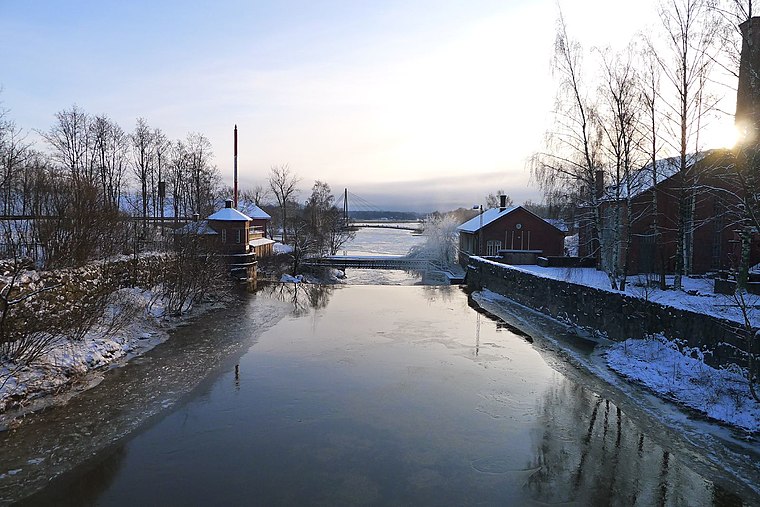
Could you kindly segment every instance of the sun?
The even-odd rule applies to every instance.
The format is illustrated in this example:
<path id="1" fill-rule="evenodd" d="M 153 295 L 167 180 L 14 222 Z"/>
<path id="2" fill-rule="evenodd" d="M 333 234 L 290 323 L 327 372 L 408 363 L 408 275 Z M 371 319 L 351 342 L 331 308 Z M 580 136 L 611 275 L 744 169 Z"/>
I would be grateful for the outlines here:
<path id="1" fill-rule="evenodd" d="M 701 144 L 706 148 L 712 149 L 721 148 L 733 148 L 739 140 L 740 136 L 739 130 L 732 120 L 730 123 L 726 122 L 722 122 L 714 125 L 704 131 L 704 138 Z"/>

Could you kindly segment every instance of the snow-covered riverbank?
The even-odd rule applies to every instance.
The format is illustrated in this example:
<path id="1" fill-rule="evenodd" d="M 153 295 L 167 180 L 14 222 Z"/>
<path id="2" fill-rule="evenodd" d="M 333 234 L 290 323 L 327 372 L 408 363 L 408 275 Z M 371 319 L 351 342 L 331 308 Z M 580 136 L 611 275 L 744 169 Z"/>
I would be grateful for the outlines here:
<path id="1" fill-rule="evenodd" d="M 644 386 L 663 399 L 699 412 L 709 418 L 750 434 L 757 434 L 760 430 L 760 405 L 751 397 L 745 371 L 735 366 L 728 368 L 714 368 L 707 365 L 699 350 L 686 348 L 680 351 L 676 343 L 660 337 L 652 337 L 651 339 L 637 340 L 632 339 L 621 342 L 602 341 L 596 346 L 594 357 L 600 359 L 595 362 L 581 356 L 572 356 L 591 370 L 606 379 L 611 378 L 601 368 L 608 368 L 631 382 Z M 491 311 L 511 302 L 506 297 L 488 290 L 484 290 L 474 295 L 476 301 L 491 305 Z"/>
<path id="2" fill-rule="evenodd" d="M 51 344 L 46 352 L 30 364 L 18 365 L 8 361 L 0 362 L 0 430 L 19 425 L 22 415 L 49 405 L 64 402 L 74 395 L 99 383 L 105 371 L 124 364 L 133 357 L 141 355 L 167 339 L 171 330 L 188 318 L 188 314 L 181 317 L 170 317 L 164 314 L 163 302 L 150 291 L 133 288 L 119 290 L 99 321 L 81 339 L 61 338 Z M 194 315 L 203 312 L 205 308 L 200 307 L 192 311 Z"/>
<path id="3" fill-rule="evenodd" d="M 698 411 L 714 420 L 731 425 L 751 433 L 760 432 L 760 404 L 753 399 L 748 388 L 747 373 L 740 368 L 714 368 L 705 364 L 699 350 L 688 350 L 693 356 L 683 354 L 673 342 L 661 337 L 643 340 L 629 340 L 611 345 L 606 353 L 607 363 L 611 369 L 631 380 L 645 386 L 664 398 Z"/>

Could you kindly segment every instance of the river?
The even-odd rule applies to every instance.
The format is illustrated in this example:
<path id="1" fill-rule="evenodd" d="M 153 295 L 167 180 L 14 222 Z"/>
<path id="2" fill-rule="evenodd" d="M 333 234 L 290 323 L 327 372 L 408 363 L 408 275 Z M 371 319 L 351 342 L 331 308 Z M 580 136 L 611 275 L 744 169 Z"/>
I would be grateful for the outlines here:
<path id="1" fill-rule="evenodd" d="M 359 285 L 330 286 L 274 284 L 179 329 L 170 340 L 128 365 L 110 372 L 100 384 L 63 405 L 29 417 L 19 429 L 0 434 L 0 497 L 6 503 L 24 498 L 27 505 L 512 505 L 568 503 L 583 505 L 754 505 L 759 501 L 755 492 L 695 450 L 672 437 L 672 432 L 625 402 L 584 371 L 566 362 L 560 352 L 484 311 L 458 287 Z M 582 354 L 592 350 L 588 343 L 573 343 Z"/>

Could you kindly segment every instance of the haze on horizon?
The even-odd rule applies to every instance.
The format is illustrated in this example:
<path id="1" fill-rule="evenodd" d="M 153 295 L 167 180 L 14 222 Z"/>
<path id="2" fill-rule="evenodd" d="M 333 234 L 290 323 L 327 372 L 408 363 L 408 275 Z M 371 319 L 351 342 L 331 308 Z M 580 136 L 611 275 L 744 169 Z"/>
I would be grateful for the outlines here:
<path id="1" fill-rule="evenodd" d="M 302 198 L 316 179 L 328 182 L 337 194 L 345 187 L 381 208 L 419 211 L 444 210 L 481 203 L 487 193 L 503 189 L 518 203 L 542 199 L 525 166 L 529 156 L 541 147 L 554 101 L 551 61 L 558 10 L 555 0 L 474 0 L 470 2 L 442 2 L 430 0 L 371 2 L 335 1 L 146 1 L 114 2 L 42 0 L 38 2 L 0 2 L 0 27 L 8 44 L 1 45 L 0 105 L 10 110 L 9 117 L 36 139 L 35 130 L 48 130 L 56 113 L 75 104 L 91 114 L 107 114 L 129 132 L 139 116 L 174 140 L 198 131 L 211 139 L 217 164 L 227 185 L 232 181 L 232 125 L 239 127 L 239 168 L 241 187 L 265 183 L 271 165 L 288 164 L 301 178 Z M 569 31 L 586 46 L 622 47 L 638 32 L 658 23 L 655 0 L 646 0 L 630 10 L 628 2 L 590 0 L 561 3 Z"/>

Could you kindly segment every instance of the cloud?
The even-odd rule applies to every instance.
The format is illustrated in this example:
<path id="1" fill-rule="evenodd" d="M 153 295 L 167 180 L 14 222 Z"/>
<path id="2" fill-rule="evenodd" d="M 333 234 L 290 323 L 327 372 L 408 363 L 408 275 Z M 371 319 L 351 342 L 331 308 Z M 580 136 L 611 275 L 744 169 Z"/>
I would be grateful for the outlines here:
<path id="1" fill-rule="evenodd" d="M 460 207 L 469 208 L 475 205 L 483 204 L 488 193 L 493 193 L 500 189 L 505 189 L 515 202 L 521 203 L 527 200 L 539 201 L 541 197 L 539 191 L 527 187 L 525 183 L 517 184 L 514 176 L 499 172 L 493 172 L 440 178 L 433 178 L 408 181 L 399 181 L 369 184 L 358 184 L 348 188 L 349 192 L 358 196 L 359 200 L 368 202 L 375 209 L 425 212 L 453 210 Z M 357 202 L 356 207 L 352 206 L 352 200 L 349 195 L 349 206 L 353 209 L 362 209 L 361 205 L 366 204 Z M 519 179 L 526 179 L 526 175 L 520 175 Z M 332 189 L 338 193 L 339 189 Z"/>

